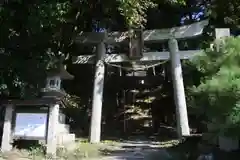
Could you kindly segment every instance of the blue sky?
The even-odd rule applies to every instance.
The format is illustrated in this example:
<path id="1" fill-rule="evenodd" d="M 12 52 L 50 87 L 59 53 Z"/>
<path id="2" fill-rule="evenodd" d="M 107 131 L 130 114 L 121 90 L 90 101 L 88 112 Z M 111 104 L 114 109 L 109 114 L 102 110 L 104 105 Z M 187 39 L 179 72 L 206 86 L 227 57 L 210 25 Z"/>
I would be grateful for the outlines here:
<path id="1" fill-rule="evenodd" d="M 199 21 L 202 15 L 203 17 L 204 13 L 202 10 L 201 12 L 197 12 L 193 13 L 191 19 L 195 19 L 195 20 Z M 181 24 L 183 24 L 185 20 L 190 19 L 190 18 L 188 15 L 187 17 L 183 17 L 181 20 Z"/>

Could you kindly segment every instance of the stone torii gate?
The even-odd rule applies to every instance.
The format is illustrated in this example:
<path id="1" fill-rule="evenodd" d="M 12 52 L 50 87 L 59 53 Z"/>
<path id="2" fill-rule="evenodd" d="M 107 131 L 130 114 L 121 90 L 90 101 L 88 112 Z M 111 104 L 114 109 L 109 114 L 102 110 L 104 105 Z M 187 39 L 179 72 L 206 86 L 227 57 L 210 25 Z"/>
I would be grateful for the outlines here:
<path id="1" fill-rule="evenodd" d="M 102 104 L 104 83 L 105 63 L 112 63 L 138 61 L 144 62 L 166 60 L 170 59 L 171 63 L 172 76 L 174 92 L 174 99 L 176 107 L 177 123 L 177 127 L 179 136 L 186 136 L 190 135 L 185 95 L 182 73 L 181 59 L 188 59 L 197 54 L 201 52 L 201 50 L 193 50 L 179 51 L 177 39 L 186 39 L 198 36 L 202 34 L 204 27 L 208 24 L 208 20 L 204 20 L 193 24 L 184 26 L 167 29 L 145 30 L 142 34 L 142 38 L 145 43 L 155 43 L 164 41 L 168 41 L 169 52 L 144 52 L 141 58 L 132 60 L 125 54 L 106 54 L 106 45 L 113 45 L 117 43 L 128 43 L 128 32 L 95 33 L 91 32 L 88 33 L 84 32 L 79 34 L 76 39 L 76 43 L 96 45 L 96 55 L 84 55 L 74 58 L 74 64 L 83 64 L 90 63 L 95 64 L 95 73 L 93 95 L 92 111 L 90 133 L 90 143 L 96 143 L 100 142 L 101 131 Z"/>

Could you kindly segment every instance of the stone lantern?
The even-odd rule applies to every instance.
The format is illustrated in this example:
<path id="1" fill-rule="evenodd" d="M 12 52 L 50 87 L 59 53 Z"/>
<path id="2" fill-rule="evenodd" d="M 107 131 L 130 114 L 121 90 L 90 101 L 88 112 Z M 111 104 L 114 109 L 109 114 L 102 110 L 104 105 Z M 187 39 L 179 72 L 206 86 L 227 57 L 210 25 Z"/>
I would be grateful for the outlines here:
<path id="1" fill-rule="evenodd" d="M 63 89 L 61 85 L 62 84 L 62 80 L 69 80 L 74 78 L 74 76 L 67 72 L 65 68 L 62 64 L 59 64 L 59 67 L 55 69 L 52 69 L 48 71 L 46 80 L 45 89 L 44 87 L 41 91 L 43 97 L 61 97 L 65 95 L 65 91 Z"/>
<path id="2" fill-rule="evenodd" d="M 73 79 L 74 76 L 68 73 L 62 63 L 63 57 L 56 63 L 58 63 L 56 68 L 49 70 L 47 74 L 45 87 L 40 90 L 41 97 L 37 97 L 29 99 L 28 98 L 22 99 L 10 99 L 4 102 L 1 102 L 5 108 L 5 112 L 3 128 L 1 148 L 1 152 L 6 152 L 10 151 L 13 147 L 14 141 L 23 140 L 32 140 L 37 141 L 46 145 L 46 154 L 50 154 L 56 157 L 56 152 L 58 147 L 63 146 L 68 149 L 71 149 L 75 141 L 75 134 L 70 133 L 70 128 L 66 121 L 66 117 L 62 109 L 66 107 L 66 105 L 64 102 L 64 98 L 66 94 L 62 88 L 61 84 L 62 80 Z"/>

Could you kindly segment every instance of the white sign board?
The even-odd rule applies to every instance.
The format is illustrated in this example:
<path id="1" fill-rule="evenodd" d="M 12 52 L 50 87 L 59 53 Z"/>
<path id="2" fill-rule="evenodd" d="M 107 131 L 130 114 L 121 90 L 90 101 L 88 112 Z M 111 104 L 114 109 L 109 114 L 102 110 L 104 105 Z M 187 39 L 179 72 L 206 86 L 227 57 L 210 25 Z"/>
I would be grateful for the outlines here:
<path id="1" fill-rule="evenodd" d="M 16 120 L 15 125 L 14 136 L 23 137 L 37 137 L 41 138 L 42 137 L 44 138 L 46 134 L 47 122 L 47 113 L 16 113 Z"/>

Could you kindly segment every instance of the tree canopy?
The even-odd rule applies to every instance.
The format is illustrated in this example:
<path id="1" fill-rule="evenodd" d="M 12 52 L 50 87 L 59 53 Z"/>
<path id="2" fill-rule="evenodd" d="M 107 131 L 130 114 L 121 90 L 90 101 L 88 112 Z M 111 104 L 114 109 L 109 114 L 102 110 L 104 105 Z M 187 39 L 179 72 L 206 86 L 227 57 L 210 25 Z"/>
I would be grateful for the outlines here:
<path id="1" fill-rule="evenodd" d="M 240 88 L 240 73 L 239 69 L 240 61 L 239 46 L 240 38 L 228 38 L 223 42 L 219 44 L 219 42 L 215 44 L 216 49 L 208 49 L 205 54 L 199 57 L 196 57 L 195 63 L 198 69 L 198 71 L 202 73 L 202 79 L 200 85 L 192 88 L 193 103 L 198 110 L 197 114 L 198 113 L 203 114 L 207 116 L 207 122 L 215 126 L 214 130 L 221 134 L 231 136 L 235 136 L 239 135 L 240 118 L 240 104 L 239 100 L 240 96 L 239 92 Z"/>
<path id="2" fill-rule="evenodd" d="M 36 91 L 40 88 L 47 68 L 51 67 L 51 65 L 61 54 L 65 54 L 66 60 L 70 59 L 71 55 L 76 53 L 74 42 L 74 38 L 80 31 L 98 31 L 103 28 L 107 31 L 118 30 L 127 30 L 132 27 L 134 28 L 143 27 L 150 29 L 153 28 L 159 28 L 172 27 L 178 25 L 191 23 L 200 20 L 206 16 L 216 18 L 211 24 L 215 25 L 227 24 L 219 20 L 229 17 L 233 19 L 231 24 L 238 26 L 238 21 L 235 17 L 239 17 L 235 7 L 231 8 L 232 5 L 237 4 L 237 0 L 227 1 L 228 5 L 219 1 L 210 2 L 206 1 L 186 0 L 115 0 L 104 0 L 100 1 L 92 0 L 73 1 L 63 0 L 57 0 L 41 1 L 35 0 L 30 2 L 25 0 L 13 0 L 1 4 L 0 9 L 0 47 L 1 51 L 0 58 L 0 79 L 0 89 L 1 93 L 9 94 L 14 97 L 29 95 L 35 95 Z M 222 14 L 225 6 L 229 6 L 227 14 Z"/>
<path id="3" fill-rule="evenodd" d="M 153 2 L 149 0 L 113 1 L 107 0 L 101 1 L 89 0 L 79 1 L 56 0 L 44 1 L 35 0 L 30 2 L 22 0 L 13 0 L 5 3 L 0 6 L 0 46 L 1 52 L 0 57 L 1 71 L 0 69 L 1 76 L 0 87 L 1 93 L 8 93 L 12 96 L 36 95 L 35 93 L 41 86 L 46 69 L 50 67 L 54 59 L 58 58 L 63 53 L 68 58 L 74 47 L 74 37 L 81 31 L 97 31 L 102 28 L 109 30 L 121 30 L 130 27 L 137 27 L 144 26 L 146 19 L 147 10 L 151 7 L 156 7 L 157 2 Z"/>

